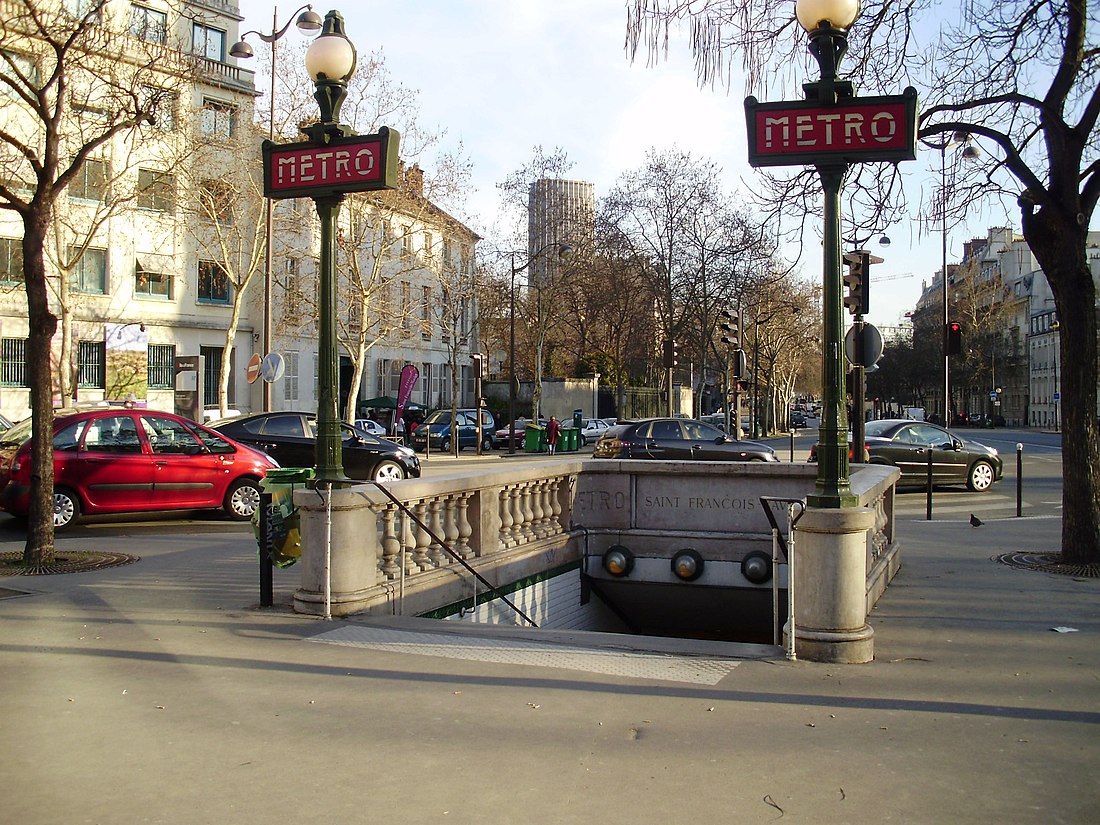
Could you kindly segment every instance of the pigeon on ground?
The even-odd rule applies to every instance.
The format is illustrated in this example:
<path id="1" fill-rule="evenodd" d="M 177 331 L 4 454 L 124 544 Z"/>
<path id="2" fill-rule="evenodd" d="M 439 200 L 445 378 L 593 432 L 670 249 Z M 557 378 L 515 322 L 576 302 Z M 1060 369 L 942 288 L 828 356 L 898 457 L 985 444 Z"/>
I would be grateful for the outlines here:
<path id="1" fill-rule="evenodd" d="M 970 523 L 972 527 L 978 527 L 982 526 L 984 522 L 982 522 L 976 515 L 972 514 L 970 516 Z"/>

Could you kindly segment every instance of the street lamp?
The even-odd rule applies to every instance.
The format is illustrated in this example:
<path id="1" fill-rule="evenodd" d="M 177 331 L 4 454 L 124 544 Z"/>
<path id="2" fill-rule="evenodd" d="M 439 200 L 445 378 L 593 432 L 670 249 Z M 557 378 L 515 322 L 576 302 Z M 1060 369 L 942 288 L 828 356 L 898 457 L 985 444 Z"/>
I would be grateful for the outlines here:
<path id="1" fill-rule="evenodd" d="M 336 243 L 335 225 L 344 192 L 329 192 L 314 196 L 321 232 L 320 244 L 319 337 L 317 475 L 318 481 L 337 481 L 343 478 L 338 399 L 338 359 L 336 339 L 336 306 L 335 283 Z M 326 13 L 320 35 L 310 44 L 305 57 L 306 68 L 316 87 L 314 97 L 319 106 L 320 117 L 318 122 L 302 129 L 314 145 L 325 145 L 335 139 L 352 135 L 353 129 L 338 122 L 341 107 L 347 92 L 347 83 L 356 68 L 356 49 L 346 35 L 343 16 L 335 10 Z"/>
<path id="2" fill-rule="evenodd" d="M 854 506 L 857 502 L 850 489 L 846 406 L 843 402 L 844 378 L 842 368 L 844 347 L 843 311 L 841 277 L 841 228 L 840 195 L 848 164 L 843 159 L 823 158 L 815 165 L 822 184 L 824 199 L 823 244 L 823 397 L 818 454 L 818 472 L 814 494 L 807 499 L 812 506 L 827 508 Z M 820 67 L 821 80 L 804 84 L 807 97 L 822 106 L 834 106 L 838 101 L 853 98 L 852 83 L 837 79 L 837 68 L 847 48 L 847 31 L 859 12 L 859 0 L 796 0 L 796 17 L 809 36 L 808 49 Z"/>
<path id="3" fill-rule="evenodd" d="M 947 331 L 950 320 L 947 262 L 948 231 L 947 222 L 947 190 L 946 153 L 948 148 L 955 145 L 964 145 L 961 155 L 964 159 L 973 159 L 979 156 L 979 150 L 972 143 L 972 137 L 969 133 L 959 130 L 938 142 L 925 139 L 921 141 L 930 148 L 938 150 L 941 155 L 941 255 L 942 277 L 942 322 L 941 333 L 944 362 L 943 377 L 944 375 L 943 426 L 950 427 L 952 422 L 950 410 L 950 360 L 947 343 Z"/>
<path id="4" fill-rule="evenodd" d="M 273 11 L 272 31 L 268 34 L 253 30 L 241 34 L 241 39 L 230 48 L 230 55 L 235 58 L 248 59 L 254 56 L 253 48 L 244 39 L 253 34 L 271 46 L 271 75 L 268 120 L 268 139 L 274 141 L 275 89 L 277 62 L 277 43 L 289 30 L 290 20 L 281 28 L 278 27 L 278 11 L 276 7 Z M 265 247 L 262 348 L 265 357 L 270 353 L 272 345 L 272 232 L 273 199 L 267 198 L 265 205 Z M 298 15 L 294 25 L 304 34 L 308 35 L 321 29 L 322 20 L 309 4 L 300 8 L 290 16 Z M 262 381 L 262 411 L 271 411 L 272 382 Z"/>
<path id="5" fill-rule="evenodd" d="M 537 250 L 527 261 L 523 266 L 516 268 L 516 252 L 511 253 L 510 327 L 509 361 L 510 367 L 509 414 L 509 454 L 515 454 L 515 425 L 517 382 L 515 363 L 515 282 L 517 274 L 526 270 L 556 243 L 548 243 Z M 557 252 L 559 260 L 566 261 L 573 254 L 573 246 L 567 243 L 557 244 L 558 248 Z"/>

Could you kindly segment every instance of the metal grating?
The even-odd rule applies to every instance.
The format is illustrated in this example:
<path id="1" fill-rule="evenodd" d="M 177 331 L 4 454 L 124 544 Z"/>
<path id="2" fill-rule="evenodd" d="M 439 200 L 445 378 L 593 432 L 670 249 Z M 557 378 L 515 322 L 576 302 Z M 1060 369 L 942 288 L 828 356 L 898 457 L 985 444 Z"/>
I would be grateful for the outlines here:
<path id="1" fill-rule="evenodd" d="M 307 639 L 311 641 L 390 652 L 538 667 L 552 667 L 621 677 L 715 685 L 738 665 L 738 661 L 728 659 L 654 654 L 618 649 L 602 649 L 505 638 L 491 638 L 465 635 L 425 633 L 349 624 Z"/>

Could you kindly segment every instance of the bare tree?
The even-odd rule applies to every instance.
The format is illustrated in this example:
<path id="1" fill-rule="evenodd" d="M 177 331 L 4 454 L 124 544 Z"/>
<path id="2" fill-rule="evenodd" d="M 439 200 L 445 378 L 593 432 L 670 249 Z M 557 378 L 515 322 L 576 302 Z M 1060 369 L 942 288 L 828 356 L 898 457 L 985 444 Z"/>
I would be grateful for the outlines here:
<path id="1" fill-rule="evenodd" d="M 1067 562 L 1100 563 L 1100 438 L 1097 419 L 1097 338 L 1096 287 L 1087 260 L 1087 236 L 1100 194 L 1097 120 L 1100 115 L 1100 62 L 1096 61 L 1095 8 L 1088 0 L 975 0 L 957 6 L 957 18 L 946 16 L 943 4 L 922 0 L 898 5 L 887 0 L 867 0 L 850 33 L 846 72 L 861 91 L 897 93 L 903 82 L 917 81 L 926 105 L 919 118 L 922 139 L 959 134 L 976 137 L 988 153 L 965 174 L 970 184 L 956 187 L 953 195 L 961 204 L 979 198 L 1015 198 L 1024 236 L 1050 283 L 1061 325 L 1063 411 L 1064 415 L 1062 553 Z M 741 54 L 750 89 L 766 74 L 793 81 L 806 78 L 805 37 L 793 19 L 793 5 L 772 0 L 705 0 L 689 3 L 678 0 L 634 0 L 627 11 L 628 50 L 632 56 L 642 50 L 655 60 L 668 42 L 668 31 L 682 21 L 689 23 L 700 81 L 729 80 L 730 55 Z M 882 186 L 854 186 L 888 214 L 904 203 L 900 180 L 885 167 L 877 173 Z M 940 35 L 930 49 L 921 35 L 920 25 L 938 26 Z M 806 214 L 798 203 L 787 202 L 787 209 Z M 866 208 L 857 220 L 870 220 Z"/>
<path id="2" fill-rule="evenodd" d="M 23 225 L 22 248 L 29 328 L 26 349 L 27 382 L 30 388 L 33 438 L 31 503 L 24 559 L 27 564 L 46 564 L 54 557 L 52 424 L 53 420 L 50 352 L 59 319 L 50 305 L 46 250 L 57 203 L 111 142 L 126 135 L 157 116 L 158 98 L 145 91 L 169 68 L 178 75 L 187 66 L 159 43 L 124 31 L 110 15 L 107 0 L 96 0 L 82 5 L 83 13 L 73 15 L 70 4 L 22 0 L 6 7 L 4 24 L 0 32 L 0 86 L 8 97 L 0 127 L 0 208 L 17 214 Z M 96 104 L 94 113 L 74 107 L 73 97 Z"/>

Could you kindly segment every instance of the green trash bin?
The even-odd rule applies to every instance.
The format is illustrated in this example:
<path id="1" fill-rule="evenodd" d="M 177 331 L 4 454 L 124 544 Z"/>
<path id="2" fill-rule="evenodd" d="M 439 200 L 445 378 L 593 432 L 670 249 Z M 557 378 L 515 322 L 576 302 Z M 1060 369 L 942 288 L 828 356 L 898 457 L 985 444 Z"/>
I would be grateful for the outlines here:
<path id="1" fill-rule="evenodd" d="M 273 565 L 280 568 L 286 568 L 294 564 L 301 555 L 300 515 L 293 501 L 294 489 L 307 483 L 314 478 L 314 470 L 310 468 L 278 468 L 269 470 L 260 484 L 263 496 L 261 502 L 266 501 L 266 495 L 270 495 L 267 518 L 270 552 Z M 260 508 L 256 509 L 252 519 L 253 528 L 258 544 L 258 553 L 262 556 L 264 546 L 260 532 Z"/>
<path id="2" fill-rule="evenodd" d="M 536 453 L 546 451 L 546 441 L 544 428 L 534 424 L 528 424 L 526 428 L 524 447 L 525 452 Z"/>
<path id="3" fill-rule="evenodd" d="M 575 428 L 569 427 L 567 428 L 562 428 L 559 443 L 559 450 L 566 452 L 578 451 L 578 442 L 579 430 Z"/>

